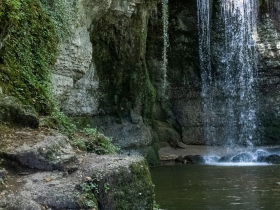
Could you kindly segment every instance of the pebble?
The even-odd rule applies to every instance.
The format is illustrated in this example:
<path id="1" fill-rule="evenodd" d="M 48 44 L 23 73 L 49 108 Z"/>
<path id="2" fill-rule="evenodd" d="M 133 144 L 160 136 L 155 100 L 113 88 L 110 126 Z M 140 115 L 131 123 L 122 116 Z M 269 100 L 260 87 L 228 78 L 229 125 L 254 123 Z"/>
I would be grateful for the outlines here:
<path id="1" fill-rule="evenodd" d="M 0 172 L 0 178 L 4 178 L 7 174 L 7 171 L 5 169 L 1 169 Z"/>

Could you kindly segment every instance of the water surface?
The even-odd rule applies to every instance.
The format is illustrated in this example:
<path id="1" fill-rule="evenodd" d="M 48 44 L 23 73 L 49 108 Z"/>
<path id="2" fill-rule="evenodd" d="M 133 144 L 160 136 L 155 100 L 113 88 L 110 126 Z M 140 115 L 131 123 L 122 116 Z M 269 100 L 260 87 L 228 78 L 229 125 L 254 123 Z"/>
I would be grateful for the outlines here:
<path id="1" fill-rule="evenodd" d="M 269 210 L 280 210 L 280 185 L 275 184 L 280 181 L 280 165 L 250 166 L 228 166 L 198 165 L 176 165 L 174 166 L 163 166 L 151 168 L 151 172 L 156 192 L 156 199 L 162 209 L 175 210 L 194 210 L 198 209 L 207 210 L 254 210 L 262 209 Z"/>

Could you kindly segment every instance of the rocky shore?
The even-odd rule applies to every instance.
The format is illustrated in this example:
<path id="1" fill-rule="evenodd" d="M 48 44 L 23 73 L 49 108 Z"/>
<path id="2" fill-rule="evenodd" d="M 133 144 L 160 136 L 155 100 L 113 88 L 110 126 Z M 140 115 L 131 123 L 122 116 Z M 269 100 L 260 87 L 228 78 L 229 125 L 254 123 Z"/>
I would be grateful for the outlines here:
<path id="1" fill-rule="evenodd" d="M 69 138 L 55 130 L 44 128 L 33 129 L 25 128 L 13 128 L 5 126 L 1 126 L 1 150 L 0 173 L 0 209 L 26 210 L 57 209 L 103 209 L 107 210 L 118 209 L 153 209 L 154 195 L 154 189 L 147 164 L 144 158 L 136 156 L 108 155 L 99 155 L 83 152 L 71 146 Z"/>

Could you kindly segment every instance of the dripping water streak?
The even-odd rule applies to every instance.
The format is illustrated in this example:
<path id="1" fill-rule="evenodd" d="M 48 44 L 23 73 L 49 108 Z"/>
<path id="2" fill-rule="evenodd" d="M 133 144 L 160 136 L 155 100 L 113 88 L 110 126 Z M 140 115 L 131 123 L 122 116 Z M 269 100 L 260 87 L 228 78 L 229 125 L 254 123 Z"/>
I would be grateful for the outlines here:
<path id="1" fill-rule="evenodd" d="M 167 52 L 169 45 L 169 38 L 168 33 L 169 21 L 168 4 L 168 0 L 162 0 L 162 13 L 163 31 L 163 48 L 162 59 L 163 59 L 162 63 L 163 81 L 163 95 L 164 95 L 167 85 L 167 69 L 168 61 Z"/>

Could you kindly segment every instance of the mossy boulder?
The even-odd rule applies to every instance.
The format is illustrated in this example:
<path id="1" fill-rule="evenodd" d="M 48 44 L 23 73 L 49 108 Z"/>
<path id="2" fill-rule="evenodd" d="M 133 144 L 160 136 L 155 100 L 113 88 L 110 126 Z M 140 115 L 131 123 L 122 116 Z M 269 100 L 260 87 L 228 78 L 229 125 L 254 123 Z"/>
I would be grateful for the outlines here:
<path id="1" fill-rule="evenodd" d="M 154 189 L 153 184 L 151 180 L 150 173 L 146 161 L 140 158 L 137 158 L 127 166 L 125 165 L 119 166 L 117 170 L 113 170 L 109 173 L 106 174 L 100 179 L 99 184 L 100 191 L 97 195 L 97 199 L 103 202 L 99 202 L 99 209 L 110 210 L 114 209 L 123 210 L 153 210 L 154 193 Z"/>
<path id="2" fill-rule="evenodd" d="M 7 122 L 15 125 L 26 126 L 33 128 L 37 128 L 39 125 L 39 120 L 38 115 L 34 109 L 31 106 L 27 105 L 23 105 L 20 100 L 12 96 L 6 96 L 2 94 L 0 94 L 0 122 Z"/>

